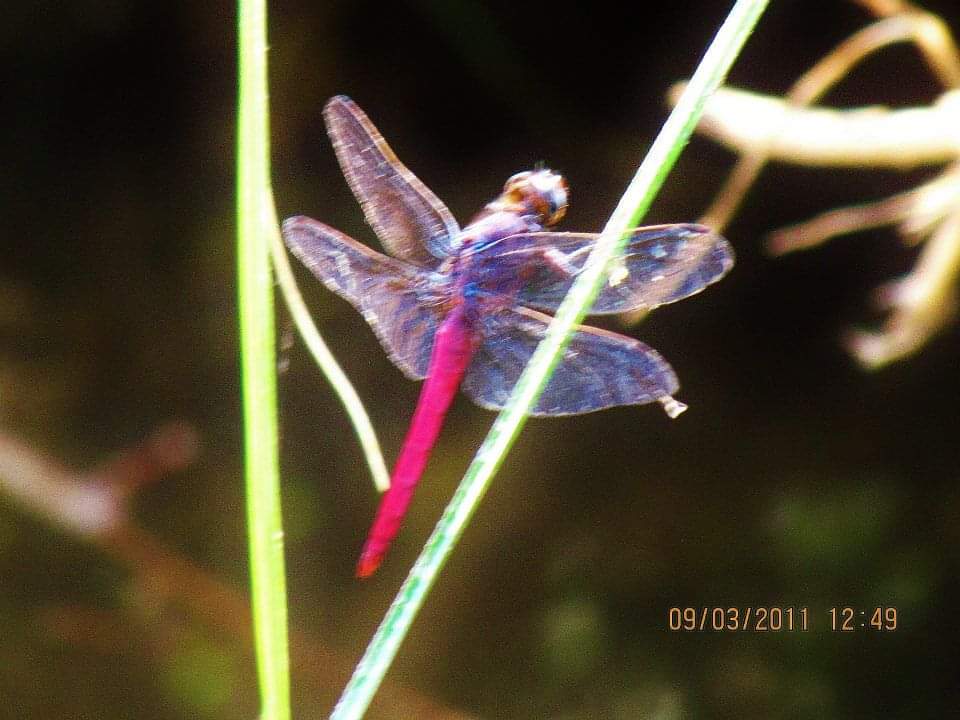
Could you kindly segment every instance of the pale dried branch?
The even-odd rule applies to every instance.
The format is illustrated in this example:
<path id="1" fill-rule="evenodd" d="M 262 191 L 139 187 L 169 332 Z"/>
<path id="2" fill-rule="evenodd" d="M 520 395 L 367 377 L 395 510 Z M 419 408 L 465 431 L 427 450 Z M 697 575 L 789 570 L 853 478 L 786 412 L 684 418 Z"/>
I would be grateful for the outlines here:
<path id="1" fill-rule="evenodd" d="M 800 77 L 782 99 L 789 107 L 798 108 L 813 104 L 848 74 L 856 65 L 874 52 L 895 43 L 911 41 L 917 44 L 931 68 L 942 80 L 945 87 L 960 87 L 960 58 L 947 28 L 939 18 L 929 13 L 911 12 L 883 19 L 859 31 L 842 42 Z M 751 139 L 749 146 L 740 147 L 741 156 L 710 207 L 701 219 L 703 223 L 721 230 L 727 225 L 748 191 L 769 159 L 769 147 L 756 139 Z"/>
<path id="2" fill-rule="evenodd" d="M 960 88 L 960 51 L 947 24 L 937 15 L 927 12 L 913 4 L 902 0 L 853 0 L 878 17 L 902 20 L 912 25 L 913 41 L 924 57 L 931 70 L 945 88 Z"/>
<path id="3" fill-rule="evenodd" d="M 871 228 L 898 223 L 901 236 L 911 245 L 926 238 L 955 208 L 960 207 L 960 162 L 933 180 L 918 187 L 877 202 L 831 210 L 809 220 L 774 231 L 769 235 L 767 248 L 770 253 L 776 255 L 812 247 L 832 238 Z"/>
<path id="4" fill-rule="evenodd" d="M 913 271 L 903 278 L 881 289 L 878 298 L 879 304 L 890 309 L 890 314 L 880 331 L 852 331 L 846 339 L 847 348 L 867 368 L 877 368 L 916 353 L 938 331 L 956 316 L 956 277 L 960 263 L 960 210 L 956 210 L 938 228 L 926 245 L 925 249 Z"/>
<path id="5" fill-rule="evenodd" d="M 737 152 L 749 152 L 759 145 L 770 159 L 788 161 L 794 164 L 821 167 L 862 167 L 908 169 L 921 165 L 940 164 L 960 156 L 960 91 L 945 92 L 933 106 L 893 110 L 878 106 L 845 110 L 822 108 L 798 108 L 779 98 L 727 87 L 718 90 L 708 103 L 699 131 Z M 681 84 L 671 90 L 671 100 L 681 88 Z"/>
<path id="6" fill-rule="evenodd" d="M 884 288 L 878 296 L 889 315 L 879 332 L 852 332 L 845 343 L 852 354 L 866 367 L 875 368 L 914 353 L 956 314 L 956 280 L 960 272 L 960 229 L 957 215 L 960 199 L 960 52 L 946 24 L 938 17 L 900 0 L 855 0 L 881 19 L 851 36 L 804 74 L 782 99 L 723 87 L 710 101 L 699 130 L 739 153 L 741 157 L 701 222 L 721 230 L 727 224 L 765 164 L 771 159 L 819 167 L 885 167 L 899 169 L 953 161 L 941 175 L 921 186 L 880 201 L 834 210 L 771 234 L 768 247 L 775 254 L 812 247 L 839 235 L 895 223 L 906 242 L 919 242 L 929 237 L 912 272 Z M 913 42 L 946 90 L 933 106 L 894 110 L 878 107 L 843 110 L 809 107 L 868 55 L 895 42 Z M 679 92 L 679 85 L 671 90 L 671 99 Z"/>
<path id="7" fill-rule="evenodd" d="M 767 251 L 773 255 L 780 255 L 799 250 L 809 249 L 835 237 L 903 221 L 907 219 L 915 203 L 918 190 L 912 190 L 881 201 L 831 210 L 806 221 L 779 229 L 769 234 L 766 245 Z"/>

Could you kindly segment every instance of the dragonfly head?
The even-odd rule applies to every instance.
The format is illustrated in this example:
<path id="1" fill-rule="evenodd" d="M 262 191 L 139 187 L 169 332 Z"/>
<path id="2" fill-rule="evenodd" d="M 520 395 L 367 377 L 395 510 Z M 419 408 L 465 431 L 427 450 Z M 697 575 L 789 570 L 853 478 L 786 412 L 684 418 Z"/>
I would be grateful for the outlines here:
<path id="1" fill-rule="evenodd" d="M 568 202 L 568 187 L 564 178 L 548 169 L 544 168 L 533 171 L 527 171 L 516 174 L 507 180 L 498 202 L 508 208 L 520 211 L 524 214 L 536 215 L 543 226 L 551 226 L 560 221 L 565 214 Z"/>

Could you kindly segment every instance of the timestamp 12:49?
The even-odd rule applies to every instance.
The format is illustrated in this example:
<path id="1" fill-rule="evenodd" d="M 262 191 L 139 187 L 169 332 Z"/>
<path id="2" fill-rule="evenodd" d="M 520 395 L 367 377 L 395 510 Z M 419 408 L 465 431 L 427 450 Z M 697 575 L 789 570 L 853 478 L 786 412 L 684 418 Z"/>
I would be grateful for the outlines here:
<path id="1" fill-rule="evenodd" d="M 853 632 L 858 630 L 895 631 L 898 627 L 898 613 L 897 608 L 892 606 L 884 607 L 878 606 L 862 610 L 848 606 L 830 608 L 829 613 L 831 630 L 838 632 Z"/>
<path id="2" fill-rule="evenodd" d="M 699 607 L 671 607 L 668 612 L 668 629 L 677 632 L 700 632 L 704 631 L 723 632 L 807 632 L 816 624 L 808 607 L 770 606 L 703 606 Z M 890 606 L 876 606 L 862 610 L 849 606 L 834 606 L 827 611 L 830 630 L 836 632 L 853 632 L 858 630 L 895 631 L 898 627 L 898 609 Z"/>

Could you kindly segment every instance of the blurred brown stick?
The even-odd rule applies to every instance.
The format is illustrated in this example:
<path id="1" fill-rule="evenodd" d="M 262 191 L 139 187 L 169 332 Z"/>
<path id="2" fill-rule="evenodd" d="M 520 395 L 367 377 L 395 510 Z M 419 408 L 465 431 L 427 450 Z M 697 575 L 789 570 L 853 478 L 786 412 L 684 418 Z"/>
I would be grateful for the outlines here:
<path id="1" fill-rule="evenodd" d="M 76 472 L 47 457 L 7 433 L 0 431 L 0 492 L 56 527 L 89 543 L 130 569 L 135 579 L 165 600 L 185 609 L 195 621 L 213 629 L 232 641 L 241 640 L 246 647 L 251 647 L 251 619 L 248 599 L 244 594 L 168 548 L 148 532 L 137 526 L 127 511 L 127 499 L 137 489 L 193 462 L 198 446 L 196 434 L 188 425 L 178 423 L 161 427 L 151 437 L 90 472 Z M 353 665 L 336 652 L 301 632 L 292 632 L 290 644 L 294 670 L 334 696 L 351 674 Z M 385 683 L 378 704 L 401 717 L 465 720 L 469 716 L 394 683 Z"/>

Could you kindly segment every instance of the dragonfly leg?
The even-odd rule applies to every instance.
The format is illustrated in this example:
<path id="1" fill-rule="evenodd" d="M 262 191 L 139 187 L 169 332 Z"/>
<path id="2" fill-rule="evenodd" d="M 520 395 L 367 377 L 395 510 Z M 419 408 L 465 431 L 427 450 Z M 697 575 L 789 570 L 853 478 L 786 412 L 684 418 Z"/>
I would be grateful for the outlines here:
<path id="1" fill-rule="evenodd" d="M 578 268 L 571 262 L 571 258 L 588 252 L 590 248 L 582 248 L 568 255 L 555 248 L 551 247 L 542 249 L 541 256 L 547 266 L 566 277 L 575 277 L 582 268 Z M 610 287 L 618 285 L 626 279 L 629 273 L 622 259 L 612 265 L 608 280 Z M 686 407 L 686 405 L 675 413 L 680 414 Z"/>
<path id="2" fill-rule="evenodd" d="M 546 265 L 558 273 L 566 277 L 572 277 L 577 275 L 580 270 L 570 262 L 568 256 L 561 251 L 554 247 L 546 247 L 542 249 L 541 256 Z"/>

